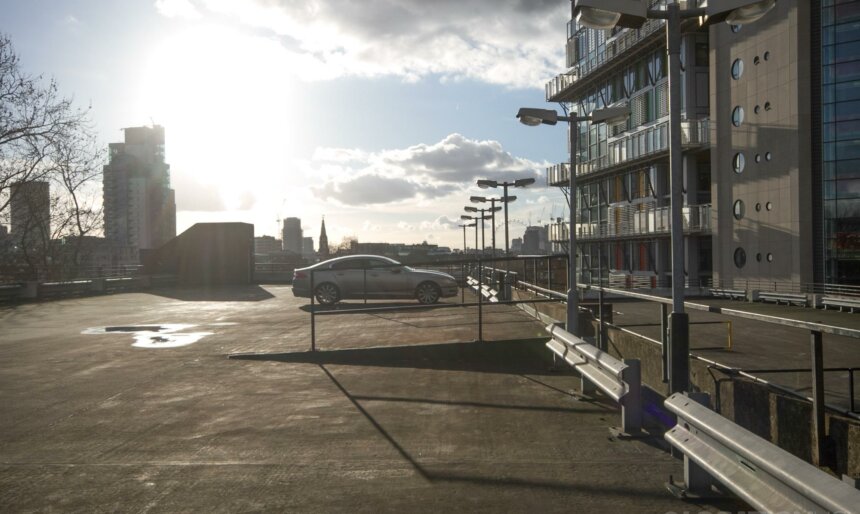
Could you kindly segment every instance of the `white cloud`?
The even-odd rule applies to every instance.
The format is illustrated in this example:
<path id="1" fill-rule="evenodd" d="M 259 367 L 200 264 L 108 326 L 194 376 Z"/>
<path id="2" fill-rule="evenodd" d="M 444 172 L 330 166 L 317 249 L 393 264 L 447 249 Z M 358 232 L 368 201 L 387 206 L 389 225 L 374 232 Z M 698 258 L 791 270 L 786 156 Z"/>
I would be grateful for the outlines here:
<path id="1" fill-rule="evenodd" d="M 201 14 L 190 0 L 155 0 L 155 6 L 157 11 L 164 16 L 170 18 L 181 18 L 196 19 L 201 17 Z"/>
<path id="2" fill-rule="evenodd" d="M 499 142 L 488 140 L 472 140 L 455 133 L 434 144 L 421 144 L 402 149 L 387 150 L 371 153 L 345 149 L 321 149 L 315 152 L 307 173 L 317 176 L 322 184 L 311 189 L 318 199 L 336 201 L 343 205 L 353 206 L 405 202 L 419 202 L 437 199 L 455 193 L 461 193 L 473 185 L 477 178 L 501 179 L 509 176 L 518 178 L 539 176 L 546 163 L 538 163 L 514 156 L 504 150 Z"/>
<path id="3" fill-rule="evenodd" d="M 359 2 L 344 0 L 321 0 L 300 2 L 291 0 L 192 0 L 156 0 L 157 9 L 165 16 L 195 16 L 203 12 L 213 17 L 225 16 L 251 27 L 268 31 L 277 36 L 292 53 L 291 64 L 301 77 L 308 80 L 320 80 L 346 76 L 398 76 L 407 81 L 415 81 L 433 74 L 446 81 L 470 79 L 517 88 L 541 87 L 564 66 L 563 46 L 566 22 L 569 16 L 567 3 L 553 0 L 446 0 L 429 2 L 425 0 L 371 0 Z"/>

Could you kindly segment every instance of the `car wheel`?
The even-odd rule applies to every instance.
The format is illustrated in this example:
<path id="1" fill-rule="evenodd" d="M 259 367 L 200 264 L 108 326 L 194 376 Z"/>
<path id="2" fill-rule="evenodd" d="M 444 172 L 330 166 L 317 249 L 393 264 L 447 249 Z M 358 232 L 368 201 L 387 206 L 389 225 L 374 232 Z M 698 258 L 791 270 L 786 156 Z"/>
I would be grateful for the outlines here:
<path id="1" fill-rule="evenodd" d="M 441 289 L 435 283 L 429 282 L 422 282 L 416 289 L 415 295 L 418 301 L 423 304 L 436 304 L 441 296 Z"/>
<path id="2" fill-rule="evenodd" d="M 315 292 L 315 297 L 320 304 L 327 305 L 331 305 L 337 303 L 340 299 L 340 293 L 338 288 L 335 284 L 329 283 L 323 283 L 316 287 Z"/>

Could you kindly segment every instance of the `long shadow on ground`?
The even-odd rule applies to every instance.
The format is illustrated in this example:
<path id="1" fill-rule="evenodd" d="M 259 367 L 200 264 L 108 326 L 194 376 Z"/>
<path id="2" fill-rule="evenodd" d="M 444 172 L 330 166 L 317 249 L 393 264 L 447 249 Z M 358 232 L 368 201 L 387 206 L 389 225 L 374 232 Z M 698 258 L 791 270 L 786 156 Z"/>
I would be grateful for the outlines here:
<path id="1" fill-rule="evenodd" d="M 149 293 L 159 296 L 185 301 L 245 301 L 252 302 L 268 300 L 275 297 L 263 288 L 257 285 L 236 285 L 234 286 L 219 286 L 205 287 L 201 286 L 187 287 L 176 287 L 153 289 Z"/>
<path id="2" fill-rule="evenodd" d="M 257 354 L 233 354 L 228 357 L 234 359 L 268 361 L 322 365 L 344 365 L 484 372 L 491 373 L 544 375 L 559 374 L 551 370 L 552 361 L 545 347 L 546 338 L 493 342 L 453 343 L 336 350 Z"/>

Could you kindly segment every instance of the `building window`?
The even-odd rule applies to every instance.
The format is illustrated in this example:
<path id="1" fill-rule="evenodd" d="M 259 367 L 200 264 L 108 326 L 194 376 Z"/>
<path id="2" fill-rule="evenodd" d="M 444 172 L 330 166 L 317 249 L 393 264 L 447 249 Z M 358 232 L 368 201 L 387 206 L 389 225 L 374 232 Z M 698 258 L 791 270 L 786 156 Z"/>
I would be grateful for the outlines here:
<path id="1" fill-rule="evenodd" d="M 735 173 L 739 174 L 743 172 L 745 165 L 745 158 L 743 153 L 739 152 L 734 155 L 733 161 L 733 168 Z"/>
<path id="2" fill-rule="evenodd" d="M 773 206 L 772 202 L 767 202 L 765 206 L 765 207 L 767 211 L 771 211 L 773 207 Z"/>
<path id="3" fill-rule="evenodd" d="M 766 258 L 768 262 L 773 262 L 774 257 L 772 253 L 768 253 Z"/>
<path id="4" fill-rule="evenodd" d="M 754 159 L 756 163 L 762 162 L 761 161 L 761 156 L 760 154 L 756 154 Z"/>
<path id="5" fill-rule="evenodd" d="M 765 160 L 767 161 L 771 161 L 772 159 L 772 153 L 770 152 L 766 152 L 765 156 Z"/>
<path id="6" fill-rule="evenodd" d="M 731 75 L 734 80 L 738 80 L 742 76 L 744 68 L 743 60 L 739 58 L 734 60 L 731 67 Z"/>
<path id="7" fill-rule="evenodd" d="M 744 118 L 744 109 L 740 106 L 736 106 L 732 112 L 732 123 L 735 127 L 739 127 L 742 125 Z"/>
<path id="8" fill-rule="evenodd" d="M 756 256 L 756 260 L 757 262 L 761 262 L 762 260 L 762 255 L 761 253 L 757 253 Z"/>
<path id="9" fill-rule="evenodd" d="M 733 214 L 736 220 L 740 220 L 744 217 L 745 213 L 745 206 L 743 200 L 736 200 L 733 205 Z"/>
<path id="10" fill-rule="evenodd" d="M 739 247 L 735 250 L 733 258 L 734 263 L 738 269 L 745 267 L 746 262 L 746 254 L 744 248 Z"/>

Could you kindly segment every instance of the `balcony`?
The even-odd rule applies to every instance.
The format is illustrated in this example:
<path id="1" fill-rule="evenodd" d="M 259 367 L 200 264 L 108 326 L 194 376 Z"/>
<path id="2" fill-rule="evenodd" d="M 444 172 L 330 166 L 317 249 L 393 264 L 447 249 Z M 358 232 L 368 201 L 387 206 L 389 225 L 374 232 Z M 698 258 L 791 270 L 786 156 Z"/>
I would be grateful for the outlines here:
<path id="1" fill-rule="evenodd" d="M 665 116 L 662 121 L 626 132 L 619 136 L 609 139 L 607 154 L 585 162 L 579 162 L 577 168 L 577 177 L 585 177 L 595 173 L 668 152 L 669 139 L 668 130 L 669 121 Z M 696 120 L 683 120 L 681 124 L 682 145 L 686 150 L 709 145 L 709 118 Z M 569 163 L 562 163 L 547 168 L 547 185 L 552 186 L 563 187 L 567 185 L 569 180 Z"/>
<path id="2" fill-rule="evenodd" d="M 555 102 L 566 101 L 571 88 L 600 68 L 606 65 L 613 64 L 616 60 L 621 61 L 620 57 L 633 57 L 632 48 L 644 40 L 652 37 L 656 41 L 661 41 L 655 34 L 663 29 L 664 20 L 647 20 L 640 29 L 630 29 L 622 31 L 615 37 L 606 42 L 604 51 L 589 59 L 582 60 L 570 68 L 568 72 L 559 75 L 549 81 L 545 87 L 546 98 L 547 102 Z M 567 51 L 568 62 L 574 59 L 571 55 L 572 45 L 569 40 Z"/>
<path id="3" fill-rule="evenodd" d="M 626 205 L 622 207 L 609 207 L 608 212 L 608 219 L 599 223 L 581 222 L 577 224 L 577 239 L 582 240 L 610 239 L 656 235 L 668 235 L 671 227 L 671 218 L 670 207 L 655 207 L 651 204 L 646 204 L 644 210 L 635 205 Z M 710 203 L 700 205 L 690 205 L 682 207 L 683 231 L 688 234 L 710 233 Z M 564 242 L 569 240 L 568 229 L 568 223 L 564 222 L 549 225 L 549 238 L 551 242 Z"/>

